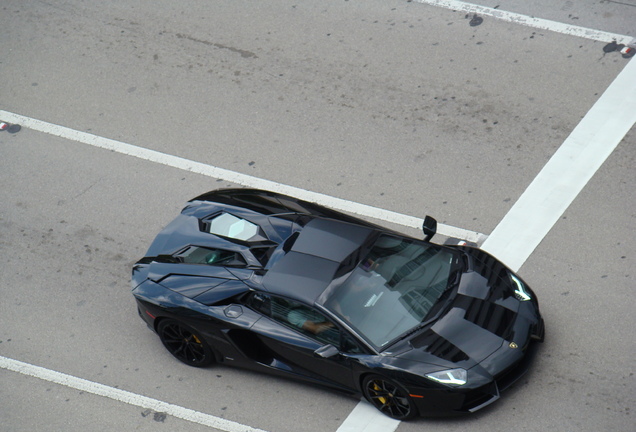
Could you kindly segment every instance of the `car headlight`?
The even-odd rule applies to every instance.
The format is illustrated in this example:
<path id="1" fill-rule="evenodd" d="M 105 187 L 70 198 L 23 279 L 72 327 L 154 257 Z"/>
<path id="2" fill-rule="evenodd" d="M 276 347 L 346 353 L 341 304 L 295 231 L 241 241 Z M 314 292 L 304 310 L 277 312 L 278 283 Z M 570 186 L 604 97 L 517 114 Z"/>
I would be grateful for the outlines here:
<path id="1" fill-rule="evenodd" d="M 514 283 L 516 286 L 516 288 L 514 292 L 515 293 L 515 297 L 520 301 L 526 301 L 531 300 L 530 292 L 526 290 L 525 286 L 521 280 L 513 274 L 510 274 L 511 279 Z"/>
<path id="2" fill-rule="evenodd" d="M 426 375 L 426 377 L 432 380 L 443 384 L 456 386 L 460 386 L 466 384 L 467 380 L 467 371 L 461 368 L 447 370 L 431 373 Z"/>

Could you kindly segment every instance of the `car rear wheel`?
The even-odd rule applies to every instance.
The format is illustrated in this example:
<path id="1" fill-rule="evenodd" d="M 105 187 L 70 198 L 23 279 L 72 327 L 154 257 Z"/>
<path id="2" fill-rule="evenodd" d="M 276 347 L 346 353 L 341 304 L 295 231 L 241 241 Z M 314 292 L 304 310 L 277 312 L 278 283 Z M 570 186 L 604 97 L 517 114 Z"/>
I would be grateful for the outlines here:
<path id="1" fill-rule="evenodd" d="M 368 401 L 381 412 L 397 420 L 407 420 L 416 416 L 417 412 L 416 408 L 408 393 L 403 387 L 389 379 L 376 375 L 370 375 L 365 378 L 363 382 L 363 388 L 364 394 Z"/>
<path id="2" fill-rule="evenodd" d="M 160 322 L 157 330 L 160 338 L 166 349 L 176 358 L 186 364 L 197 367 L 203 367 L 211 365 L 215 360 L 213 353 L 210 347 L 200 335 L 192 328 L 175 320 L 169 319 Z"/>

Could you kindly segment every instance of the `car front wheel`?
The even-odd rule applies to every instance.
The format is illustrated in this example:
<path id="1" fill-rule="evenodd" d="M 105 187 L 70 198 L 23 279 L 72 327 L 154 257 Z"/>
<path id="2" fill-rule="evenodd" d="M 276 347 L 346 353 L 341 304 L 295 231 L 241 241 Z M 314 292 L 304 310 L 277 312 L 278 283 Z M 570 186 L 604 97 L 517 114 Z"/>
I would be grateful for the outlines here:
<path id="1" fill-rule="evenodd" d="M 408 393 L 403 387 L 389 379 L 376 375 L 370 375 L 365 378 L 363 382 L 363 389 L 366 399 L 381 412 L 397 420 L 407 420 L 416 416 L 417 412 L 416 408 L 411 398 Z"/>

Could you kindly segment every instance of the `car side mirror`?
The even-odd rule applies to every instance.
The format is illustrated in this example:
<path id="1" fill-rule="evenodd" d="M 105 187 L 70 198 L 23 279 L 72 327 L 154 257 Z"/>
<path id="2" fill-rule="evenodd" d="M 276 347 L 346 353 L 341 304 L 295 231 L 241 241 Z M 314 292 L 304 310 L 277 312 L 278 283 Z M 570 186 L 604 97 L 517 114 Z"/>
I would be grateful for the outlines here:
<path id="1" fill-rule="evenodd" d="M 422 228 L 425 236 L 424 240 L 429 242 L 436 233 L 437 227 L 437 220 L 432 217 L 427 215 L 424 220 L 423 223 Z"/>
<path id="2" fill-rule="evenodd" d="M 338 349 L 334 346 L 330 344 L 321 347 L 314 351 L 314 355 L 318 357 L 325 358 L 331 358 L 339 354 L 340 353 Z"/>

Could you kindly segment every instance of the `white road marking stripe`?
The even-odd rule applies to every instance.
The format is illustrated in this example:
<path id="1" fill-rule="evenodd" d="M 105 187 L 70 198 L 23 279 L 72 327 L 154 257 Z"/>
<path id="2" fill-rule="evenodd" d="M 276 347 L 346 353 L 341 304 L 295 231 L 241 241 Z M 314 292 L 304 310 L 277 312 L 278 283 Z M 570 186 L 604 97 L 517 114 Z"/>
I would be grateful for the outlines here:
<path id="1" fill-rule="evenodd" d="M 636 61 L 631 60 L 568 137 L 483 244 L 482 248 L 502 260 L 513 270 L 518 270 L 558 220 L 583 188 L 636 122 Z"/>
<path id="2" fill-rule="evenodd" d="M 617 41 L 617 43 L 628 44 L 636 42 L 636 39 L 631 36 L 601 31 L 562 23 L 496 9 L 455 0 L 413 0 L 419 3 L 431 5 L 459 11 L 492 17 L 501 20 L 535 28 L 598 41 L 605 42 Z"/>
<path id="3" fill-rule="evenodd" d="M 395 431 L 401 422 L 391 418 L 381 413 L 369 403 L 363 399 L 354 409 L 337 430 L 337 432 L 382 432 Z"/>
<path id="4" fill-rule="evenodd" d="M 288 195 L 304 200 L 320 204 L 331 208 L 404 226 L 418 229 L 422 227 L 423 219 L 346 200 L 263 179 L 148 149 L 60 126 L 6 111 L 0 110 L 0 119 L 10 123 L 16 123 L 30 129 L 82 143 L 105 149 L 199 174 L 223 180 L 248 187 L 263 189 Z M 445 236 L 462 239 L 480 244 L 486 238 L 484 234 L 443 224 L 438 224 L 438 233 Z"/>
<path id="5" fill-rule="evenodd" d="M 104 385 L 12 359 L 0 356 L 0 368 L 37 378 L 89 393 L 109 398 L 117 401 L 167 414 L 171 416 L 228 432 L 265 432 L 265 431 L 179 406 Z"/>

